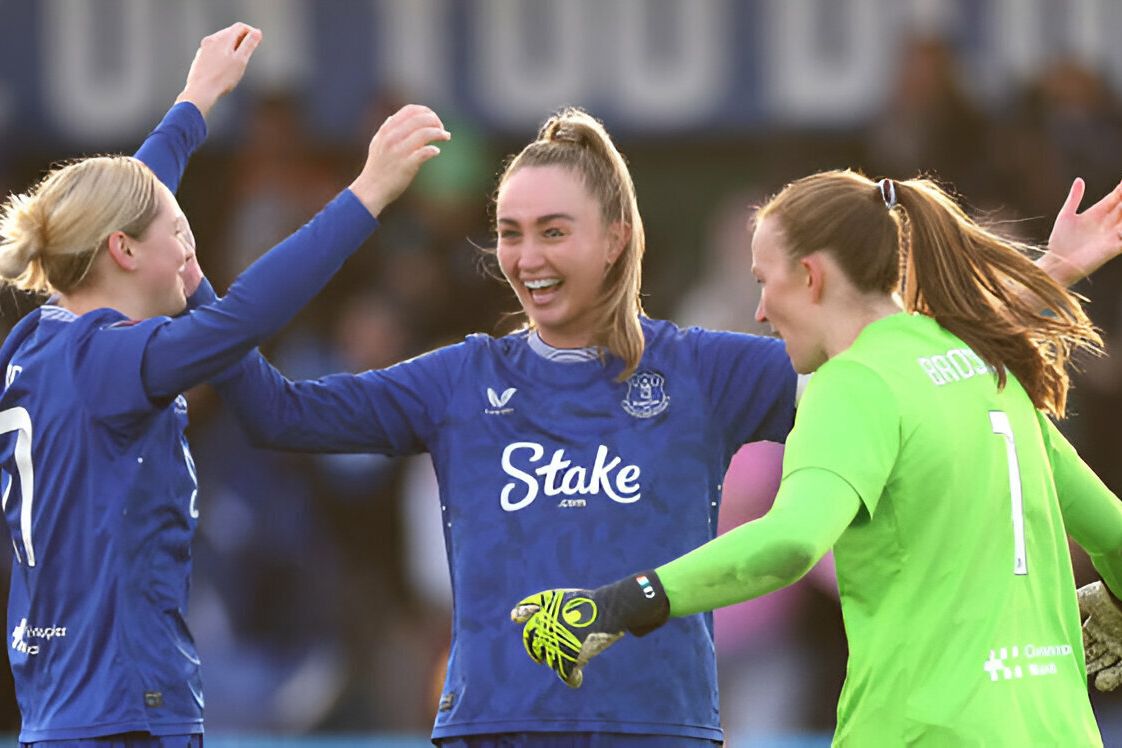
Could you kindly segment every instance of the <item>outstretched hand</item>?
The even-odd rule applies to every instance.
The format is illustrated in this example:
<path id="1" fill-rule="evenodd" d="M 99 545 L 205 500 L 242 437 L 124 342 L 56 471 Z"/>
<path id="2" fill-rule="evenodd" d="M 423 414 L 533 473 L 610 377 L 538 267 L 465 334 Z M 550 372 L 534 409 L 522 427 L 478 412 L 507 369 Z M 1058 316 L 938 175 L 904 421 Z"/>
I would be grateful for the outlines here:
<path id="1" fill-rule="evenodd" d="M 184 89 L 177 98 L 176 102 L 188 101 L 195 104 L 205 118 L 217 100 L 234 89 L 242 78 L 250 59 L 262 38 L 262 31 L 239 21 L 202 39 L 189 71 Z"/>
<path id="2" fill-rule="evenodd" d="M 1099 201 L 1081 213 L 1077 212 L 1084 196 L 1085 184 L 1081 178 L 1076 178 L 1054 224 L 1048 243 L 1048 251 L 1039 261 L 1042 268 L 1063 285 L 1069 285 L 1089 275 L 1122 252 L 1122 182 Z"/>
<path id="3" fill-rule="evenodd" d="M 423 163 L 439 154 L 441 150 L 432 142 L 449 140 L 451 136 L 433 110 L 423 105 L 407 105 L 389 117 L 372 138 L 363 170 L 350 187 L 352 191 L 373 215 L 377 216 L 408 187 Z"/>

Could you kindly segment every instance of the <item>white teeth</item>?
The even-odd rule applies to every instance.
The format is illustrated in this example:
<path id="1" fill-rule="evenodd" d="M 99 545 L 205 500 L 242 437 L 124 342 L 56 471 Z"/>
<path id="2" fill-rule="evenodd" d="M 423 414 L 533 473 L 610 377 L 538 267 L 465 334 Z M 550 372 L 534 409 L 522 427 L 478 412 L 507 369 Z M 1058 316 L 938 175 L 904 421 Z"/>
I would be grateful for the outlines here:
<path id="1" fill-rule="evenodd" d="M 559 284 L 561 280 L 554 278 L 552 279 L 541 279 L 525 281 L 525 286 L 532 290 L 537 290 L 551 287 Z"/>

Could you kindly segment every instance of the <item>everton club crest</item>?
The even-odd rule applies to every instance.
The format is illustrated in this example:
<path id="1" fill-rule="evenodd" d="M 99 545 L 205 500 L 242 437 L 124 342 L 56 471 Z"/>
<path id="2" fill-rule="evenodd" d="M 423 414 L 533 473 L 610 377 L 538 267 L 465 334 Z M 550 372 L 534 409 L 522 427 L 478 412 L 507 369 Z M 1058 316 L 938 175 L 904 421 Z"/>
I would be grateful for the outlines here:
<path id="1" fill-rule="evenodd" d="M 651 418 L 661 413 L 669 406 L 670 398 L 666 393 L 664 388 L 665 380 L 660 373 L 648 370 L 641 370 L 630 377 L 627 382 L 628 389 L 626 397 L 621 403 L 624 410 L 635 418 Z"/>

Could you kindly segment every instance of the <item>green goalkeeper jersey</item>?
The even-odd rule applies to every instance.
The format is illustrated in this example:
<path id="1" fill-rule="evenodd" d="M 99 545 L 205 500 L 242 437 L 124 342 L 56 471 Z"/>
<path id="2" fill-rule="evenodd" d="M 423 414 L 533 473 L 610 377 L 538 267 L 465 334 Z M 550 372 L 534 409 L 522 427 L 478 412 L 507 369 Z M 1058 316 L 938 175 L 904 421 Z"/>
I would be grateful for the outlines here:
<path id="1" fill-rule="evenodd" d="M 804 468 L 825 468 L 848 482 L 862 499 L 862 510 L 834 546 L 844 621 L 850 650 L 847 677 L 838 707 L 837 746 L 1069 746 L 1102 745 L 1087 694 L 1084 657 L 1072 569 L 1052 459 L 1078 459 L 1071 450 L 1053 450 L 1049 441 L 1062 439 L 1012 376 L 999 392 L 993 372 L 960 340 L 928 317 L 899 313 L 866 326 L 852 346 L 820 367 L 807 388 L 784 456 L 784 478 Z"/>

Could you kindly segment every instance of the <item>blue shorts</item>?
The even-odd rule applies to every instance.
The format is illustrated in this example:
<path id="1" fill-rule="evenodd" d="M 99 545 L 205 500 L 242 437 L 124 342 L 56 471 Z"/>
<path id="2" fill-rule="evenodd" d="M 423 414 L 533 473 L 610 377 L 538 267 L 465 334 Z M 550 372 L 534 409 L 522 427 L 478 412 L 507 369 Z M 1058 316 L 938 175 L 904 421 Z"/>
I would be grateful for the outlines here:
<path id="1" fill-rule="evenodd" d="M 21 748 L 203 748 L 203 737 L 202 733 L 164 736 L 154 736 L 146 732 L 131 732 L 120 734 L 89 738 L 38 741 L 30 743 L 20 743 Z"/>
<path id="2" fill-rule="evenodd" d="M 708 739 L 676 736 L 609 733 L 574 732 L 570 733 L 508 733 L 435 739 L 434 743 L 442 748 L 652 748 L 720 748 L 721 742 Z"/>

